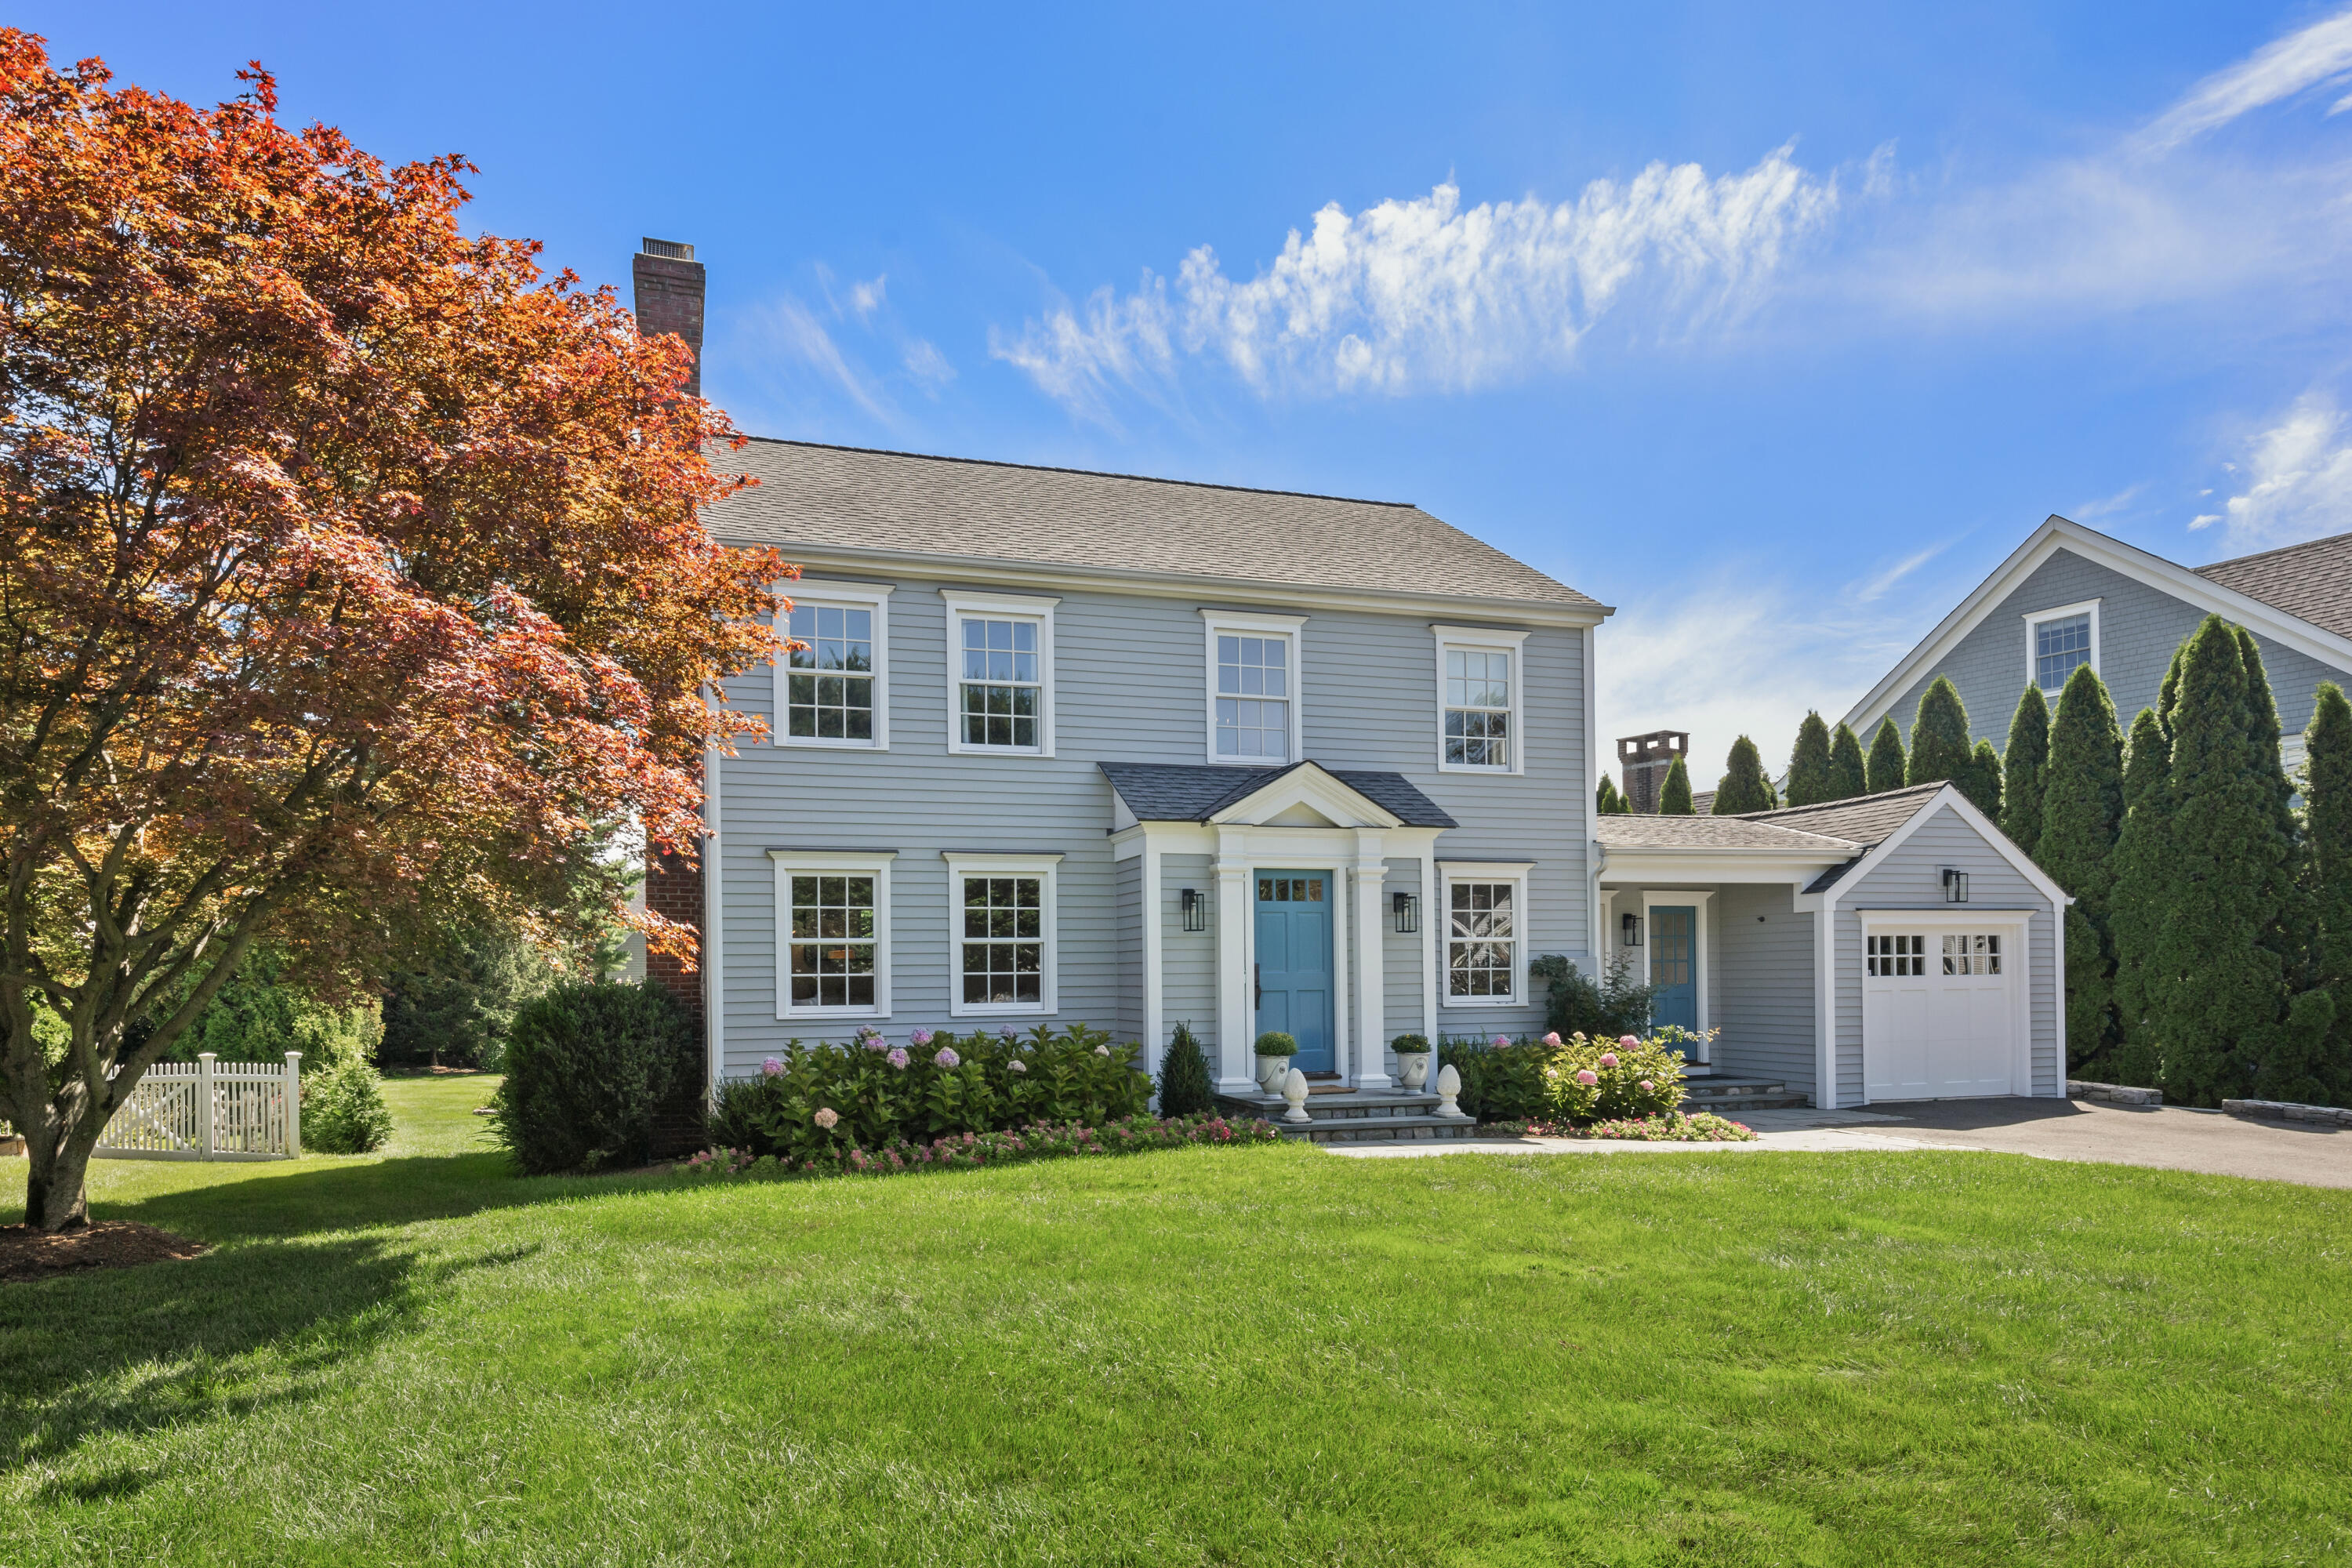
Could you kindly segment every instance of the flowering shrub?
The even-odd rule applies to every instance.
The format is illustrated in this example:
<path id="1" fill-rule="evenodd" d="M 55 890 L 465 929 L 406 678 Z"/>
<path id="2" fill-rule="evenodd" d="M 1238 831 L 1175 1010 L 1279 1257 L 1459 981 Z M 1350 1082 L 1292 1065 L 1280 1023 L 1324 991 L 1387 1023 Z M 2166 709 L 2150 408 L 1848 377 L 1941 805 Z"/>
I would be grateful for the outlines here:
<path id="1" fill-rule="evenodd" d="M 848 1149 L 877 1150 L 1046 1122 L 1106 1125 L 1145 1110 L 1151 1083 L 1132 1063 L 1133 1046 L 1114 1050 L 1104 1032 L 1076 1024 L 1058 1031 L 1041 1025 L 1027 1035 L 914 1031 L 912 1052 L 869 1027 L 849 1045 L 799 1045 L 762 1064 L 760 1077 L 721 1084 L 710 1126 L 714 1142 L 797 1163 L 838 1157 Z"/>
<path id="2" fill-rule="evenodd" d="M 1167 1119 L 1135 1114 L 1100 1125 L 1038 1123 L 1014 1130 L 959 1133 L 925 1142 L 896 1141 L 870 1150 L 855 1144 L 824 1149 L 799 1157 L 756 1153 L 749 1148 L 721 1148 L 700 1152 L 674 1168 L 674 1174 L 688 1179 L 784 1178 L 897 1173 L 912 1171 L 979 1168 L 1048 1159 L 1122 1154 L 1190 1145 L 1268 1144 L 1282 1141 L 1271 1123 L 1253 1119 L 1233 1121 L 1208 1115 Z"/>
<path id="3" fill-rule="evenodd" d="M 1629 1035 L 1612 1040 L 1549 1034 L 1538 1040 L 1496 1038 L 1498 1043 L 1450 1039 L 1441 1042 L 1441 1062 L 1455 1067 L 1463 1084 L 1457 1103 L 1483 1122 L 1520 1121 L 1557 1125 L 1621 1118 L 1654 1116 L 1673 1110 L 1682 1099 L 1682 1058 L 1664 1031 L 1645 1040 Z M 1672 1034 L 1683 1041 L 1696 1037 L 1675 1029 Z"/>
<path id="4" fill-rule="evenodd" d="M 1685 1114 L 1676 1111 L 1654 1116 L 1601 1121 L 1581 1126 L 1538 1123 L 1528 1129 L 1532 1135 L 1652 1142 L 1722 1142 L 1755 1141 L 1759 1135 L 1743 1124 L 1710 1112 Z"/>

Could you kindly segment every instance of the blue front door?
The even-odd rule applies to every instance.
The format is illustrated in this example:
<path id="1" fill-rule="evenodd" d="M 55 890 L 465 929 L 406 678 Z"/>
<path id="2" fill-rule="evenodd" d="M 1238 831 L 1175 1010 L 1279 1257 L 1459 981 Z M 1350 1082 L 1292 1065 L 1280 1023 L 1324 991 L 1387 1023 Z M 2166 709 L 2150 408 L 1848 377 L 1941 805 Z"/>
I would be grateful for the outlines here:
<path id="1" fill-rule="evenodd" d="M 1659 1026 L 1672 1025 L 1694 1031 L 1697 1029 L 1696 948 L 1697 937 L 1696 909 L 1689 906 L 1652 906 L 1650 912 L 1650 978 L 1654 990 L 1653 1023 Z"/>
<path id="2" fill-rule="evenodd" d="M 1302 871 L 1261 871 L 1255 875 L 1256 1025 L 1258 1032 L 1277 1031 L 1290 1035 L 1297 1044 L 1293 1065 L 1306 1073 L 1335 1071 L 1333 1010 L 1332 919 L 1328 873 Z"/>

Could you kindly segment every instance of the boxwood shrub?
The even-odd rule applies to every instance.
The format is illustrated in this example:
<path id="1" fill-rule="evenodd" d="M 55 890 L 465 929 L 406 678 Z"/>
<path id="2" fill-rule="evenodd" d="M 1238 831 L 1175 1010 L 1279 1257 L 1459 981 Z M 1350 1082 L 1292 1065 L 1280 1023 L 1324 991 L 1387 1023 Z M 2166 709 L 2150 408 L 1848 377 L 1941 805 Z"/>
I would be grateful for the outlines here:
<path id="1" fill-rule="evenodd" d="M 493 1101 L 494 1131 L 526 1173 L 539 1174 L 641 1164 L 647 1162 L 656 1110 L 699 1065 L 701 1055 L 695 1022 L 680 1004 L 655 983 L 571 983 L 557 985 L 520 1008 L 509 1030 L 506 1076 Z"/>

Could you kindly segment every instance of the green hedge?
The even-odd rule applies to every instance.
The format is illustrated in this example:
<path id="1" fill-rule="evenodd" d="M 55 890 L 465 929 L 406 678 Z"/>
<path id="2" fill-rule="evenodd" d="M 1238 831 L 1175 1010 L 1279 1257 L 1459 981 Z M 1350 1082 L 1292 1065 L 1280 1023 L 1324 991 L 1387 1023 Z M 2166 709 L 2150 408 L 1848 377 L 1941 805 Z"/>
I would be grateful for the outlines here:
<path id="1" fill-rule="evenodd" d="M 656 1112 L 702 1060 L 698 1033 L 685 1007 L 649 980 L 641 984 L 574 983 L 557 985 L 519 1009 L 509 1032 L 507 1072 L 493 1102 L 494 1131 L 526 1173 L 539 1174 L 646 1163 Z"/>

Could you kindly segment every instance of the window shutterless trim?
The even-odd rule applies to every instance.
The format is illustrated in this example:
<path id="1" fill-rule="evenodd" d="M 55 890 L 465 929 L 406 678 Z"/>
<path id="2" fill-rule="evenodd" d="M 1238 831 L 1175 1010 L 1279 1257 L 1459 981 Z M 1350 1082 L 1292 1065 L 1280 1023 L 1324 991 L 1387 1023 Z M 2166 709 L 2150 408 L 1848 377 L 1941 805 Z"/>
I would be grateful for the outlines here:
<path id="1" fill-rule="evenodd" d="M 1523 1006 L 1527 998 L 1526 974 L 1530 952 L 1528 888 L 1530 862 L 1439 861 L 1439 907 L 1435 912 L 1439 1006 L 1454 1010 Z M 1456 940 L 1453 931 L 1453 889 L 1456 884 L 1507 884 L 1512 887 L 1511 991 L 1507 995 L 1456 996 L 1451 993 L 1451 949 Z"/>
<path id="2" fill-rule="evenodd" d="M 776 1016 L 780 1019 L 881 1019 L 891 1016 L 891 990 L 890 872 L 896 851 L 829 851 L 770 849 L 774 868 L 777 979 Z M 874 1002 L 871 1006 L 814 1007 L 794 1006 L 792 1002 L 792 878 L 795 875 L 869 876 L 874 879 Z"/>
<path id="3" fill-rule="evenodd" d="M 1060 853 L 1017 855 L 943 851 L 947 881 L 947 975 L 950 1015 L 958 1017 L 1015 1016 L 1049 1016 L 1058 1012 L 1058 868 L 1063 857 Z M 964 900 L 961 883 L 966 876 L 1026 878 L 1039 879 L 1041 917 L 1040 1003 L 966 1003 L 962 998 L 964 974 L 962 961 Z"/>
<path id="4" fill-rule="evenodd" d="M 873 616 L 873 738 L 869 741 L 789 736 L 789 665 L 782 653 L 771 661 L 773 708 L 771 743 L 797 748 L 877 751 L 888 749 L 888 695 L 887 608 L 892 584 L 805 579 L 798 584 L 779 584 L 778 593 L 796 606 L 869 609 Z M 788 633 L 788 617 L 779 616 L 787 623 L 778 627 L 780 635 Z"/>
<path id="5" fill-rule="evenodd" d="M 2024 614 L 2025 667 L 2026 683 L 2044 690 L 2046 695 L 2055 695 L 2039 687 L 2037 644 L 2037 627 L 2040 624 L 2087 615 L 2090 643 L 2088 663 L 2095 674 L 2101 674 L 2101 599 L 2095 599 Z"/>
<path id="6" fill-rule="evenodd" d="M 1303 758 L 1303 627 L 1308 617 L 1202 608 L 1198 612 L 1204 622 L 1205 757 L 1211 765 L 1282 767 Z M 1288 754 L 1283 759 L 1222 755 L 1217 749 L 1218 639 L 1221 633 L 1264 638 L 1279 637 L 1286 641 Z"/>
<path id="7" fill-rule="evenodd" d="M 1055 611 L 1059 597 L 1018 595 L 982 591 L 941 588 L 938 593 L 946 608 L 945 637 L 948 682 L 948 722 L 947 749 L 950 753 L 1021 757 L 1054 755 L 1057 699 L 1055 668 Z M 963 738 L 962 622 L 966 616 L 1031 621 L 1038 626 L 1038 744 L 1034 746 L 1003 746 L 971 743 Z"/>
<path id="8" fill-rule="evenodd" d="M 1435 641 L 1436 756 L 1439 772 L 1507 776 L 1525 773 L 1526 709 L 1524 645 L 1529 632 L 1434 624 L 1429 626 Z M 1505 710 L 1508 729 L 1505 738 L 1509 762 L 1507 767 L 1447 761 L 1447 653 L 1454 650 L 1483 653 L 1502 652 L 1509 657 L 1509 702 Z"/>

